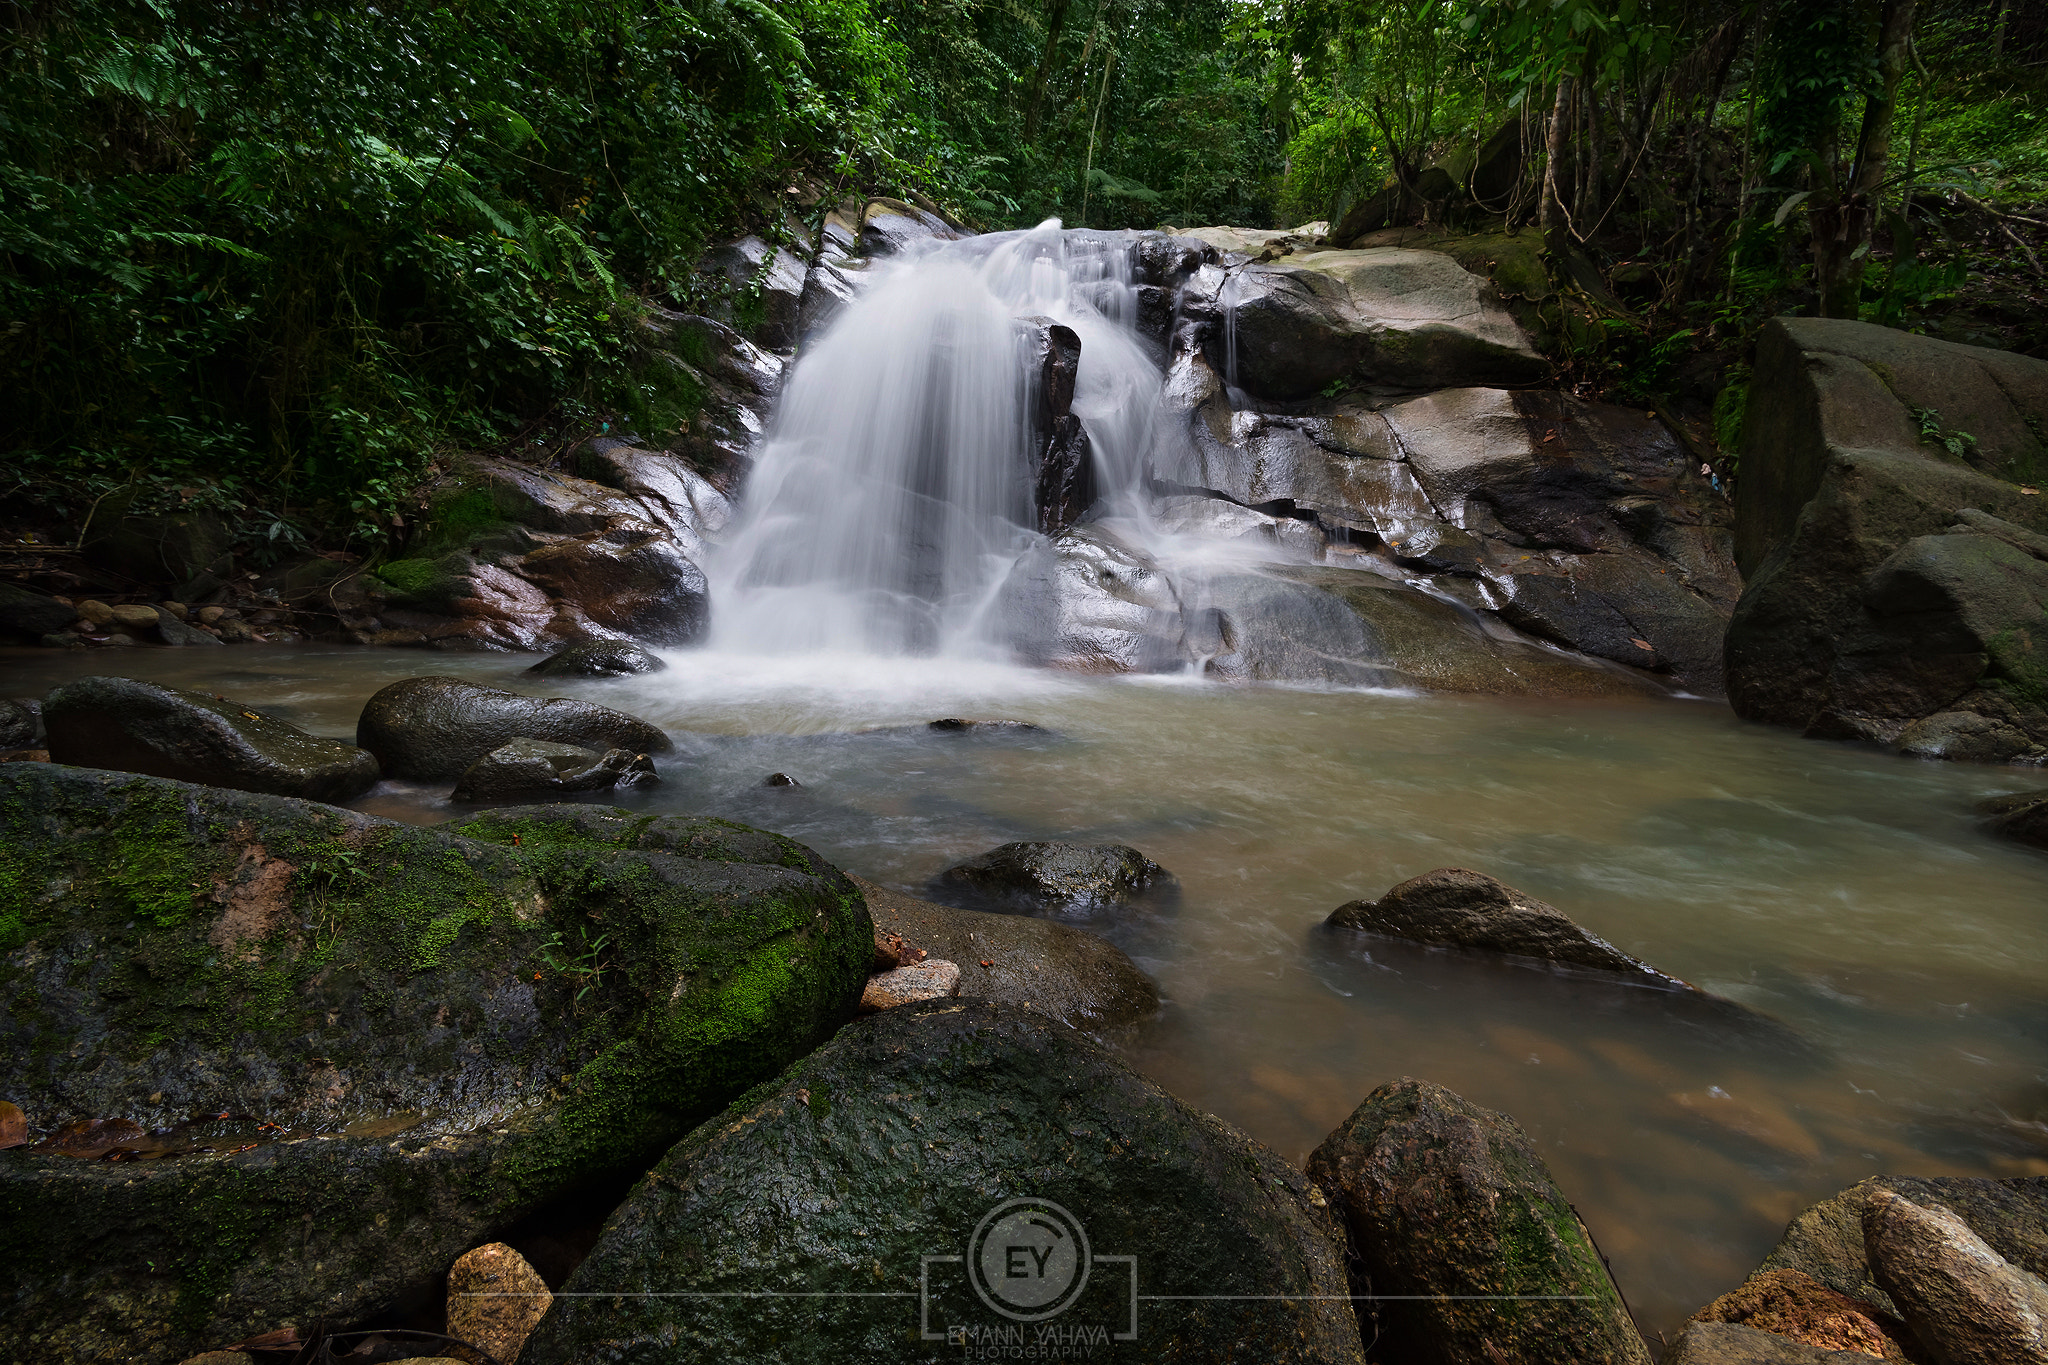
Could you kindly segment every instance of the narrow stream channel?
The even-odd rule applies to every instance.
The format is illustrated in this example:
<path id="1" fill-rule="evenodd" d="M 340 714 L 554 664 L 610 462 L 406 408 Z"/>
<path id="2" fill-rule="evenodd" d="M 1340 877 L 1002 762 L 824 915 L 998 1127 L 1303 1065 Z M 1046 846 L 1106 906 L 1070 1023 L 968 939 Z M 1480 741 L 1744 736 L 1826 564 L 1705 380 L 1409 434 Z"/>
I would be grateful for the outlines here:
<path id="1" fill-rule="evenodd" d="M 2048 1175 L 2048 856 L 1981 833 L 1971 803 L 2040 782 L 2027 770 L 1924 764 L 1739 722 L 1719 703 L 1507 701 L 1093 678 L 950 661 L 672 652 L 665 674 L 540 688 L 519 675 L 531 658 L 306 646 L 199 651 L 0 651 L 12 692 L 36 693 L 83 674 L 113 672 L 223 692 L 325 735 L 349 736 L 363 701 L 396 678 L 441 672 L 522 691 L 582 696 L 647 717 L 677 734 L 660 789 L 621 798 L 644 809 L 719 814 L 795 835 L 844 868 L 913 892 L 948 864 L 1013 838 L 1130 842 L 1166 865 L 1183 885 L 1178 906 L 1093 922 L 1160 983 L 1165 1009 L 1110 1041 L 1171 1090 L 1299 1162 L 1376 1085 L 1406 1074 L 1428 1079 L 1513 1116 L 1530 1132 L 1600 1243 L 1646 1332 L 1672 1334 L 1686 1315 L 1743 1278 L 1802 1206 L 1870 1174 Z M 1666 994 L 1426 951 L 1320 928 L 1331 908 L 1440 865 L 1476 867 L 1554 904 L 1628 952 L 1769 1017 L 1758 1021 Z M 854 731 L 945 716 L 1012 717 L 1052 732 L 1019 740 Z M 431 824 L 456 813 L 442 790 L 385 782 L 356 805 L 391 818 Z M 777 770 L 805 784 L 795 791 L 760 787 Z"/>

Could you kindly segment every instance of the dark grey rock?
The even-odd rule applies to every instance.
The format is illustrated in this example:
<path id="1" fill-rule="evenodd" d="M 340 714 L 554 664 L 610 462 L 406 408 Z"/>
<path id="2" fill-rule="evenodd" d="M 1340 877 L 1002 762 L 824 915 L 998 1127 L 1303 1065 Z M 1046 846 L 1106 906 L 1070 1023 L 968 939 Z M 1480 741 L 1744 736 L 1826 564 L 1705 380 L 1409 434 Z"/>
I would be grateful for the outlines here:
<path id="1" fill-rule="evenodd" d="M 846 1028 L 829 1044 L 673 1149 L 618 1210 L 522 1354 L 523 1365 L 688 1358 L 868 1362 L 958 1358 L 945 1333 L 960 1326 L 968 1345 L 1036 1340 L 1040 1328 L 996 1313 L 968 1282 L 979 1272 L 1016 1311 L 1112 1354 L 1111 1334 L 1131 1331 L 1132 1272 L 1146 1295 L 1245 1296 L 1150 1300 L 1138 1304 L 1140 1353 L 1145 1359 L 1363 1362 L 1336 1234 L 1320 1195 L 1300 1173 L 1219 1121 L 1182 1105 L 1098 1044 L 1042 1013 L 973 998 L 891 1008 Z M 658 1283 L 665 1296 L 612 1297 L 606 1290 Z M 841 1297 L 758 1298 L 766 1290 Z M 1079 1278 L 1084 1231 L 1089 1276 Z"/>
<path id="2" fill-rule="evenodd" d="M 203 1114 L 251 1115 L 284 1131 L 229 1126 L 240 1149 L 137 1162 L 79 1160 L 46 1150 L 9 1151 L 0 1163 L 0 1252 L 9 1267 L 9 1311 L 0 1317 L 0 1359 L 57 1361 L 172 1360 L 290 1322 L 382 1320 L 397 1300 L 439 1298 L 450 1262 L 552 1200 L 631 1179 L 697 1122 L 809 1051 L 852 1015 L 872 956 L 872 925 L 857 890 L 801 844 L 724 822 L 540 805 L 437 828 L 407 826 L 324 805 L 44 764 L 0 764 L 9 872 L 49 892 L 11 906 L 0 941 L 0 1088 L 42 1133 L 75 1119 L 126 1118 L 147 1129 Z"/>
<path id="3" fill-rule="evenodd" d="M 660 657 L 631 641 L 607 641 L 567 647 L 524 671 L 534 676 L 613 677 L 651 673 L 665 670 L 669 666 Z"/>
<path id="4" fill-rule="evenodd" d="M 1040 532 L 1052 536 L 1080 517 L 1097 499 L 1094 460 L 1087 431 L 1072 407 L 1081 351 L 1080 339 L 1072 329 L 1044 318 L 1026 319 L 1027 367 L 1033 417 L 1034 497 Z"/>
<path id="5" fill-rule="evenodd" d="M 804 784 L 784 773 L 776 772 L 765 778 L 761 784 L 763 787 L 779 789 L 801 789 Z"/>
<path id="6" fill-rule="evenodd" d="M 527 697 L 449 677 L 428 676 L 403 680 L 378 691 L 367 703 L 358 724 L 357 743 L 376 755 L 390 776 L 428 780 L 457 778 L 476 760 L 518 737 L 603 749 L 622 748 L 637 754 L 669 752 L 673 742 L 659 728 L 616 710 L 570 699 Z"/>
<path id="7" fill-rule="evenodd" d="M 1592 1240 L 1525 1133 L 1508 1117 L 1481 1108 L 1438 1086 L 1405 1078 L 1376 1089 L 1310 1157 L 1307 1172 L 1337 1206 L 1347 1231 L 1354 1293 L 1386 1297 L 1359 1307 L 1377 1319 L 1376 1357 L 1425 1365 L 1460 1365 L 1499 1360 L 1539 1365 L 1648 1365 L 1649 1354 Z"/>
<path id="8" fill-rule="evenodd" d="M 164 644 L 171 646 L 219 646 L 224 643 L 220 638 L 185 622 L 163 607 L 158 607 L 157 631 Z"/>
<path id="9" fill-rule="evenodd" d="M 1621 973 L 1665 987 L 1695 988 L 1623 953 L 1576 924 L 1561 911 L 1479 872 L 1450 868 L 1429 872 L 1393 887 L 1377 901 L 1353 901 L 1335 909 L 1327 924 L 1435 945 L 1525 956 L 1563 965 Z"/>
<path id="10" fill-rule="evenodd" d="M 0 583 L 0 628 L 22 636 L 36 637 L 61 632 L 79 617 L 76 609 L 57 602 L 48 597 L 12 583 Z"/>
<path id="11" fill-rule="evenodd" d="M 634 786 L 658 784 L 659 779 L 648 756 L 617 748 L 603 753 L 593 749 L 529 739 L 516 739 L 476 760 L 459 778 L 451 798 L 459 802 L 490 802 L 516 800 L 542 800 L 557 796 L 609 791 L 631 774 Z"/>
<path id="12" fill-rule="evenodd" d="M 329 801 L 346 801 L 373 786 L 380 776 L 377 759 L 367 750 L 309 734 L 297 727 L 218 696 L 122 678 L 88 677 L 55 688 L 44 701 L 43 718 L 54 763 L 137 773 L 245 791 Z"/>
<path id="13" fill-rule="evenodd" d="M 1979 811 L 1988 817 L 1988 826 L 1996 833 L 2037 847 L 2048 848 L 2048 789 L 2040 789 L 1993 799 L 1980 804 Z"/>
<path id="14" fill-rule="evenodd" d="M 19 750 L 41 748 L 44 737 L 40 703 L 30 705 L 18 700 L 0 698 L 0 750 Z"/>
<path id="15" fill-rule="evenodd" d="M 1081 846 L 1054 842 L 1012 842 L 944 870 L 933 884 L 944 893 L 1014 910 L 1077 913 L 1122 905 L 1149 891 L 1172 889 L 1176 884 L 1171 874 L 1136 850 L 1123 845 Z"/>
<path id="16" fill-rule="evenodd" d="M 863 891 L 878 933 L 896 933 L 912 948 L 925 950 L 932 958 L 955 962 L 961 969 L 961 994 L 1032 1008 L 1077 1028 L 1096 1029 L 1119 1026 L 1152 1016 L 1160 1005 L 1155 987 L 1123 952 L 1103 938 L 1070 926 L 1030 916 L 988 913 L 948 906 L 902 894 L 857 876 L 852 879 Z"/>

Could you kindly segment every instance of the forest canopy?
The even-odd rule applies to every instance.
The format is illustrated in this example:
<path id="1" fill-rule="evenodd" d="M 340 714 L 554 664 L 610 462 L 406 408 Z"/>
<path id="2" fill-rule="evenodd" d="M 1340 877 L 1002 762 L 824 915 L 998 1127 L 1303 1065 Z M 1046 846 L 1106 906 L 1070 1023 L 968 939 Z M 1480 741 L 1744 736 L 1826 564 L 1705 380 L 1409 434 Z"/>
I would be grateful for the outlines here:
<path id="1" fill-rule="evenodd" d="M 1556 330 L 1556 356 L 1580 385 L 1644 397 L 1672 391 L 1737 415 L 1746 338 L 1766 315 L 1789 310 L 1848 316 L 2042 353 L 2038 205 L 2047 193 L 2048 0 L 1192 0 L 497 0 L 362 7 L 154 0 L 49 0 L 12 4 L 0 73 L 0 355 L 14 399 L 4 420 L 8 499 L 66 523 L 116 489 L 134 510 L 193 505 L 222 511 L 259 547 L 337 540 L 371 552 L 402 532 L 405 493 L 442 454 L 606 429 L 691 400 L 647 362 L 649 307 L 699 311 L 719 285 L 697 268 L 707 248 L 750 231 L 782 234 L 847 196 L 910 196 L 981 230 L 1059 219 L 1093 227 L 1322 225 L 1339 246 L 1387 229 L 1528 234 L 1545 277 L 1575 302 Z"/>

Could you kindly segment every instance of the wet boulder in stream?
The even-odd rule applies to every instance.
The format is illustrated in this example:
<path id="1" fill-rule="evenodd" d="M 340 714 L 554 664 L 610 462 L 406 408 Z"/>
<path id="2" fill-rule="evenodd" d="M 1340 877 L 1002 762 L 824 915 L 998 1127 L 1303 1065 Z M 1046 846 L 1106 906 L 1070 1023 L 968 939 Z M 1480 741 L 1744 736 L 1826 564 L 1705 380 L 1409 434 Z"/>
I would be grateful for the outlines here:
<path id="1" fill-rule="evenodd" d="M 2048 789 L 2037 789 L 2012 795 L 1989 799 L 1978 806 L 1979 813 L 1987 817 L 1987 825 L 1994 833 L 2048 850 Z"/>
<path id="2" fill-rule="evenodd" d="M 658 784 L 659 778 L 647 756 L 620 749 L 605 751 L 528 739 L 516 739 L 477 760 L 459 777 L 451 799 L 467 803 L 547 799 L 551 797 L 613 790 L 616 786 L 643 787 Z"/>
<path id="3" fill-rule="evenodd" d="M 0 1087 L 43 1133 L 69 1121 L 119 1117 L 150 1129 L 205 1112 L 255 1116 L 235 1148 L 141 1161 L 80 1160 L 40 1146 L 0 1153 L 0 1253 L 14 1288 L 0 1327 L 0 1358 L 23 1360 L 173 1359 L 285 1323 L 388 1315 L 403 1295 L 435 1289 L 456 1257 L 552 1199 L 633 1176 L 705 1116 L 807 1052 L 853 1014 L 872 955 L 872 925 L 858 890 L 801 844 L 726 822 L 548 805 L 510 809 L 438 829 L 403 825 L 319 804 L 52 765 L 0 764 L 0 803 L 10 827 L 0 864 Z"/>
<path id="4" fill-rule="evenodd" d="M 631 641 L 605 641 L 596 643 L 571 646 L 554 654 L 524 671 L 529 675 L 545 677 L 620 677 L 664 671 L 668 666 L 660 657 Z"/>
<path id="5" fill-rule="evenodd" d="M 515 739 L 537 739 L 559 744 L 625 749 L 637 754 L 666 753 L 674 744 L 659 727 L 609 708 L 565 698 L 536 698 L 482 686 L 454 677 L 430 676 L 406 679 L 383 688 L 369 699 L 358 722 L 358 744 L 376 755 L 390 776 L 424 780 L 457 778 L 477 760 Z"/>
<path id="6" fill-rule="evenodd" d="M 1062 914 L 1082 914 L 1128 904 L 1148 892 L 1170 892 L 1178 887 L 1173 875 L 1134 848 L 1122 845 L 1083 846 L 1056 842 L 1011 842 L 947 869 L 936 878 L 933 885 L 945 894 L 1008 910 Z"/>
<path id="7" fill-rule="evenodd" d="M 342 802 L 361 794 L 379 780 L 379 761 L 366 749 L 315 736 L 293 725 L 217 695 L 116 677 L 88 677 L 54 688 L 42 706 L 49 750 L 55 763 L 139 773 L 273 795 Z"/>
<path id="8" fill-rule="evenodd" d="M 892 1008 L 859 1023 L 675 1147 L 618 1210 L 521 1357 L 522 1365 L 558 1365 L 595 1359 L 896 1362 L 1045 1340 L 1120 1356 L 1114 1336 L 1132 1331 L 1133 1292 L 1159 1296 L 1136 1304 L 1139 1356 L 1149 1359 L 1363 1362 L 1337 1234 L 1322 1194 L 1299 1172 L 1221 1121 L 1188 1108 L 1086 1036 L 1036 1011 L 963 998 Z M 614 1296 L 606 1290 L 645 1284 L 664 1294 Z"/>

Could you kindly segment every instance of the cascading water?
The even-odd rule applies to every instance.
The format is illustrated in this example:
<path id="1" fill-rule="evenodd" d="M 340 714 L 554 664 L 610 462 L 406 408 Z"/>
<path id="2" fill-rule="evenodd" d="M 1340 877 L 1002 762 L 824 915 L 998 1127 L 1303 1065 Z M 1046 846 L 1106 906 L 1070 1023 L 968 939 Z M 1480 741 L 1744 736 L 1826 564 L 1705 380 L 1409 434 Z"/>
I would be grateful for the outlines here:
<path id="1" fill-rule="evenodd" d="M 743 517 L 709 565 L 717 607 L 713 646 L 743 653 L 967 654 L 995 646 L 988 606 L 1007 570 L 1035 539 L 1033 398 L 1023 352 L 1027 320 L 1049 320 L 1073 329 L 1082 343 L 1073 407 L 1091 438 L 1097 486 L 1118 510 L 1144 516 L 1136 491 L 1161 432 L 1160 374 L 1133 332 L 1134 300 L 1128 242 L 1116 236 L 1065 233 L 1052 221 L 1029 231 L 932 244 L 877 266 L 874 280 L 796 364 L 748 487 Z"/>

